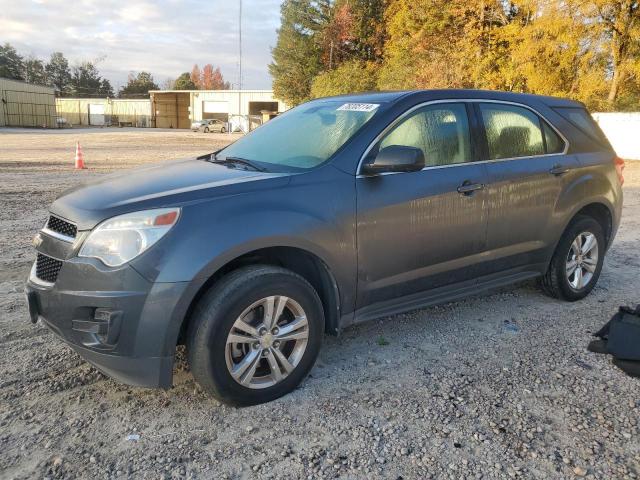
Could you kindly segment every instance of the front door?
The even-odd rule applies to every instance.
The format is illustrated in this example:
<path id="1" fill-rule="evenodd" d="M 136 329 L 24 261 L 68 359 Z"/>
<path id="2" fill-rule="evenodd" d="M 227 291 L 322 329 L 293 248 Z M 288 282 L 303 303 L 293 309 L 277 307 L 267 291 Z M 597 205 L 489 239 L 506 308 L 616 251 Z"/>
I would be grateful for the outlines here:
<path id="1" fill-rule="evenodd" d="M 382 148 L 394 145 L 409 146 L 422 149 L 427 166 L 421 171 L 408 173 L 394 173 L 357 177 L 358 308 L 465 280 L 472 280 L 479 274 L 477 267 L 485 247 L 487 226 L 486 205 L 486 177 L 484 165 L 472 162 L 476 156 L 471 139 L 467 106 L 463 103 L 437 103 L 418 108 L 398 121 L 368 154 L 373 156 Z"/>

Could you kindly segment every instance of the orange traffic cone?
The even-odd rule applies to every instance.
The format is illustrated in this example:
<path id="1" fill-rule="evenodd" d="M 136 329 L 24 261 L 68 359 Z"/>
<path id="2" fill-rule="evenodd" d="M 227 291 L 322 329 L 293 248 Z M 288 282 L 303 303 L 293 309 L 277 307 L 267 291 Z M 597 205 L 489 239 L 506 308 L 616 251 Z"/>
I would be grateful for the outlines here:
<path id="1" fill-rule="evenodd" d="M 84 169 L 86 168 L 84 162 L 84 160 L 82 150 L 79 142 L 76 143 L 75 165 L 75 169 Z"/>

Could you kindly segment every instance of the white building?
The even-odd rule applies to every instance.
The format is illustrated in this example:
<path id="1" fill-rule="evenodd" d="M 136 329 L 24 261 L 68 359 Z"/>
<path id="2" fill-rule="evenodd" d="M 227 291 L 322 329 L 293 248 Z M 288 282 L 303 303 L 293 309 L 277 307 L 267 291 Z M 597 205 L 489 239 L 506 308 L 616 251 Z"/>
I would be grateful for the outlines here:
<path id="1" fill-rule="evenodd" d="M 273 90 L 158 90 L 150 92 L 151 108 L 154 125 L 159 128 L 189 128 L 192 121 L 207 119 L 219 119 L 225 121 L 233 120 L 233 116 L 255 116 L 265 120 L 288 109 L 284 102 L 273 97 Z"/>

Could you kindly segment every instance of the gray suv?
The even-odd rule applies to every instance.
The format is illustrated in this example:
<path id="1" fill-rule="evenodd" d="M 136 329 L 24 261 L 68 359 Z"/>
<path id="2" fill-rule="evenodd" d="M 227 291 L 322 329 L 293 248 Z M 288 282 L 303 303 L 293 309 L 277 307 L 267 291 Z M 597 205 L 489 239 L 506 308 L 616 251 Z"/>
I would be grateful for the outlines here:
<path id="1" fill-rule="evenodd" d="M 366 94 L 320 99 L 296 107 L 221 150 L 202 157 L 154 165 L 106 176 L 94 183 L 68 190 L 51 205 L 49 221 L 33 240 L 38 254 L 26 287 L 31 320 L 41 320 L 89 362 L 113 378 L 132 385 L 170 388 L 176 345 L 185 344 L 194 379 L 221 401 L 242 406 L 273 400 L 294 389 L 314 365 L 324 332 L 335 334 L 348 325 L 458 298 L 537 276 L 544 291 L 553 297 L 575 302 L 588 294 L 597 282 L 605 254 L 618 228 L 622 206 L 623 164 L 582 104 L 564 99 L 489 91 L 442 90 Z"/>

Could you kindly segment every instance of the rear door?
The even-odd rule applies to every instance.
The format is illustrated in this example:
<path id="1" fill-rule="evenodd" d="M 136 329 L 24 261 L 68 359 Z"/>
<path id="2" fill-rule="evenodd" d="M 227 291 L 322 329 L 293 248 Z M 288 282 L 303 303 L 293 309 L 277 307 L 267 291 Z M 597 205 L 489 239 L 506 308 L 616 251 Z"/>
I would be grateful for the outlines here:
<path id="1" fill-rule="evenodd" d="M 472 139 L 469 119 L 470 105 L 452 102 L 426 105 L 409 113 L 388 130 L 368 155 L 375 155 L 381 148 L 397 145 L 420 148 L 425 155 L 426 166 L 422 171 L 407 173 L 391 173 L 372 176 L 358 176 L 356 180 L 358 217 L 357 235 L 358 253 L 358 307 L 361 307 L 465 280 L 473 280 L 477 275 L 476 266 L 485 247 L 487 222 L 486 209 L 486 181 L 485 165 L 474 162 L 476 154 Z"/>
<path id="2" fill-rule="evenodd" d="M 480 102 L 475 104 L 475 111 L 485 132 L 485 152 L 488 177 L 487 199 L 488 203 L 488 224 L 486 273 L 498 272 L 544 262 L 552 245 L 558 239 L 548 234 L 549 226 L 553 224 L 558 199 L 578 166 L 576 156 L 565 154 L 568 146 L 558 131 L 533 110 L 522 105 L 497 102 Z"/>

